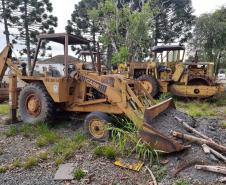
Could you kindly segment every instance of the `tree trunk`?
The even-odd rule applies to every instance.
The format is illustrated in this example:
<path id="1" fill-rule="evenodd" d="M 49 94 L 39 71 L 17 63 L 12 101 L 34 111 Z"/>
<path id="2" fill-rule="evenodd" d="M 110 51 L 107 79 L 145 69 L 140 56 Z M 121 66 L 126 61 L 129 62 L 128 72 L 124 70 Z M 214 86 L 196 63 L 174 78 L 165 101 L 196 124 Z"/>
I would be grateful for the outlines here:
<path id="1" fill-rule="evenodd" d="M 111 44 L 108 44 L 107 49 L 107 68 L 110 69 L 111 69 L 111 63 L 112 57 L 113 49 Z"/>
<path id="2" fill-rule="evenodd" d="M 27 4 L 28 3 L 27 0 L 24 0 L 25 17 L 24 21 L 25 35 L 26 44 L 27 52 L 28 70 L 30 71 L 31 69 L 31 53 L 30 44 L 29 29 L 28 16 L 27 7 L 28 9 Z"/>
<path id="3" fill-rule="evenodd" d="M 5 30 L 6 41 L 7 45 L 10 43 L 9 32 L 8 25 L 7 16 L 6 18 L 6 13 L 5 0 L 2 0 L 2 4 L 3 18 Z"/>

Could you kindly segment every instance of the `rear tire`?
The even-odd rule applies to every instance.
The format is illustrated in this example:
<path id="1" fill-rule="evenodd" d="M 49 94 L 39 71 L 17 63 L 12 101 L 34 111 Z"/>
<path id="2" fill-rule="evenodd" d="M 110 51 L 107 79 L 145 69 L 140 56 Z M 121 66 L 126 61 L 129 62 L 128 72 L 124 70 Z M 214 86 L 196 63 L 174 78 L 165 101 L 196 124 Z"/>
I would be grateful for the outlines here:
<path id="1" fill-rule="evenodd" d="M 157 80 L 151 76 L 143 75 L 144 76 L 140 76 L 138 79 L 144 86 L 144 87 L 152 97 L 156 97 L 158 95 L 159 91 L 159 86 Z"/>
<path id="2" fill-rule="evenodd" d="M 85 119 L 84 123 L 85 131 L 93 140 L 100 141 L 104 142 L 108 140 L 110 136 L 110 132 L 106 127 L 111 121 L 110 117 L 106 114 L 101 112 L 93 112 L 89 114 L 88 114 Z"/>
<path id="3" fill-rule="evenodd" d="M 23 122 L 26 123 L 32 124 L 40 122 L 44 122 L 52 120 L 56 108 L 52 99 L 45 88 L 41 83 L 31 83 L 27 85 L 21 90 L 19 97 L 19 103 L 18 101 L 19 111 L 20 115 Z"/>

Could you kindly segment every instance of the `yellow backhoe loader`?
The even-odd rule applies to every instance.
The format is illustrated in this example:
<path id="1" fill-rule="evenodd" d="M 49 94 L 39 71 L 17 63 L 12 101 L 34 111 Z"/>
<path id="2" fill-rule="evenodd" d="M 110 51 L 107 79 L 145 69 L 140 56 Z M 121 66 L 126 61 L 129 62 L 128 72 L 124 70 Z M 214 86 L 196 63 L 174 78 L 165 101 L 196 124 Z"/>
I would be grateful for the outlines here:
<path id="1" fill-rule="evenodd" d="M 185 53 L 185 47 L 180 45 L 165 45 L 161 46 L 156 46 L 152 48 L 152 50 L 154 57 L 151 61 L 145 62 L 128 62 L 128 69 L 127 73 L 130 78 L 140 80 L 145 88 L 151 95 L 155 97 L 159 93 L 165 93 L 170 92 L 175 95 L 183 97 L 206 98 L 218 94 L 225 92 L 223 84 L 218 84 L 214 72 L 214 64 L 212 63 L 194 61 L 192 62 L 183 62 Z"/>
<path id="2" fill-rule="evenodd" d="M 127 117 L 139 128 L 141 137 L 146 141 L 154 148 L 168 153 L 183 150 L 185 147 L 173 139 L 166 136 L 153 128 L 151 124 L 153 119 L 170 107 L 175 107 L 172 98 L 158 104 L 152 98 L 143 87 L 140 82 L 132 79 L 127 79 L 122 75 L 102 75 L 94 61 L 92 61 L 93 69 L 86 69 L 86 65 L 82 62 L 68 63 L 68 49 L 69 45 L 86 45 L 88 48 L 90 41 L 78 36 L 63 33 L 61 34 L 54 34 L 40 35 L 31 71 L 27 72 L 24 65 L 20 68 L 15 64 L 11 56 L 12 48 L 10 45 L 5 48 L 0 55 L 0 76 L 3 76 L 7 68 L 11 68 L 14 74 L 10 79 L 10 105 L 13 110 L 18 108 L 20 116 L 23 122 L 28 123 L 35 123 L 41 121 L 46 121 L 51 120 L 58 107 L 66 111 L 84 113 L 88 113 L 85 119 L 84 124 L 92 138 L 99 140 L 105 140 L 109 137 L 109 132 L 106 128 L 105 124 L 109 122 L 109 114 L 119 115 L 123 115 Z M 43 74 L 34 72 L 41 44 L 44 41 L 49 41 L 64 45 L 64 76 L 53 77 L 51 72 L 45 71 Z M 26 86 L 17 94 L 16 83 L 17 78 L 25 82 Z"/>

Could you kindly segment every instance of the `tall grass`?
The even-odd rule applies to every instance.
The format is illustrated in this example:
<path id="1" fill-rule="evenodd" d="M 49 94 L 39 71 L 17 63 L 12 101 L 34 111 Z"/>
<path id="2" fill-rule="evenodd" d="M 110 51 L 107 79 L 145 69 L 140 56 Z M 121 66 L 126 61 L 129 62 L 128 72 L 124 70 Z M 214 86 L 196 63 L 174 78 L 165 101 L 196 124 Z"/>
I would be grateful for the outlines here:
<path id="1" fill-rule="evenodd" d="M 131 121 L 125 118 L 117 118 L 117 127 L 113 125 L 112 125 L 107 128 L 111 131 L 112 135 L 112 140 L 113 144 L 117 147 L 122 155 L 131 156 L 129 155 L 135 154 L 138 158 L 152 162 L 155 160 L 159 161 L 158 160 L 158 152 L 155 150 L 147 143 L 142 140 L 141 139 L 139 135 L 139 131 Z"/>

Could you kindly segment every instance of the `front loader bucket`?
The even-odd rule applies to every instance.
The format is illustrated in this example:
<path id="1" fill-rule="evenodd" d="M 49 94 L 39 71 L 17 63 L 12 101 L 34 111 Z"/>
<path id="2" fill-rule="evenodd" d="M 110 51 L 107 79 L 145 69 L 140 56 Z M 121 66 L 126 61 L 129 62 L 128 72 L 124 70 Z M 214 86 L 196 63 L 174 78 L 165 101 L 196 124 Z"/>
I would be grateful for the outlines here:
<path id="1" fill-rule="evenodd" d="M 156 105 L 146 109 L 144 115 L 144 120 L 143 129 L 144 130 L 140 131 L 140 135 L 143 140 L 148 143 L 155 149 L 166 153 L 170 153 L 180 151 L 186 148 L 186 147 L 180 144 L 180 143 L 169 137 L 168 137 L 159 131 L 152 127 L 152 120 L 156 117 L 161 113 L 168 109 L 169 107 L 175 108 L 174 102 L 173 102 L 172 98 L 169 99 Z"/>

